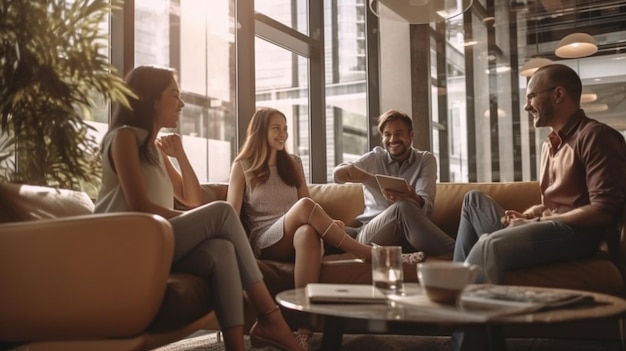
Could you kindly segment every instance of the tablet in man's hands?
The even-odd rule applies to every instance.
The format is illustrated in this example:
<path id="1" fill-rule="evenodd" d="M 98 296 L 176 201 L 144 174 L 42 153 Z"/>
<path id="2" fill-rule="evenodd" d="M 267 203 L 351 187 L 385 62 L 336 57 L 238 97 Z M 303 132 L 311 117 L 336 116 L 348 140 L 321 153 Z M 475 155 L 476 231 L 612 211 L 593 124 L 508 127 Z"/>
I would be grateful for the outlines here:
<path id="1" fill-rule="evenodd" d="M 385 189 L 387 189 L 402 193 L 409 192 L 410 188 L 409 184 L 407 182 L 404 178 L 391 176 L 380 174 L 376 174 L 375 176 L 381 191 L 381 192 Z"/>

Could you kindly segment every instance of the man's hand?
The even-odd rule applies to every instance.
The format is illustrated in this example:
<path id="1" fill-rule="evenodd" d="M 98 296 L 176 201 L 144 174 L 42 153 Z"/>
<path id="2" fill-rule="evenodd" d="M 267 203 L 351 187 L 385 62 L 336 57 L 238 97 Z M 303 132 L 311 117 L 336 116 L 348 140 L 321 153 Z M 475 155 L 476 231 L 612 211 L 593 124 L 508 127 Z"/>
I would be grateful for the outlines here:
<path id="1" fill-rule="evenodd" d="M 513 210 L 506 210 L 504 216 L 500 219 L 503 225 L 512 227 L 527 223 L 536 221 L 537 218 L 542 217 L 548 217 L 552 215 L 552 211 L 546 208 L 542 205 L 536 205 L 527 210 L 523 213 Z"/>
<path id="2" fill-rule="evenodd" d="M 394 203 L 398 201 L 408 199 L 416 202 L 420 205 L 420 201 L 418 200 L 414 190 L 408 183 L 407 185 L 407 190 L 402 192 L 397 191 L 389 189 L 383 189 L 382 193 L 386 200 L 391 203 Z"/>

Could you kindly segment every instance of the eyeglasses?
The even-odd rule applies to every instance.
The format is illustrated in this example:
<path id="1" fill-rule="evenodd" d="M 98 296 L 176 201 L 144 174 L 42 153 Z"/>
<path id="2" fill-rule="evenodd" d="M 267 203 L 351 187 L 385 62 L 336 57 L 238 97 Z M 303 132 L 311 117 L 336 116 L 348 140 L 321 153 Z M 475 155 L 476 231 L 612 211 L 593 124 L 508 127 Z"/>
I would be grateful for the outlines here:
<path id="1" fill-rule="evenodd" d="M 559 86 L 552 86 L 554 87 L 546 88 L 546 89 L 531 93 L 526 95 L 526 102 L 529 103 L 530 101 L 531 100 L 536 97 L 540 94 L 556 89 Z"/>

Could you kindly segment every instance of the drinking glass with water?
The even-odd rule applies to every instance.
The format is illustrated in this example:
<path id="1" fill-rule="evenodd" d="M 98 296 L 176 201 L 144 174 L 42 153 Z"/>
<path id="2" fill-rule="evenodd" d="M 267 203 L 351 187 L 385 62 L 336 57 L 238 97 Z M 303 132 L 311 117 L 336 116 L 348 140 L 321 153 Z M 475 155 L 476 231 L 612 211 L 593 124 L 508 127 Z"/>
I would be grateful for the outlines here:
<path id="1" fill-rule="evenodd" d="M 403 288 L 403 278 L 402 255 L 402 251 L 400 246 L 382 246 L 374 244 L 372 248 L 372 277 L 373 285 L 386 294 L 402 294 Z"/>

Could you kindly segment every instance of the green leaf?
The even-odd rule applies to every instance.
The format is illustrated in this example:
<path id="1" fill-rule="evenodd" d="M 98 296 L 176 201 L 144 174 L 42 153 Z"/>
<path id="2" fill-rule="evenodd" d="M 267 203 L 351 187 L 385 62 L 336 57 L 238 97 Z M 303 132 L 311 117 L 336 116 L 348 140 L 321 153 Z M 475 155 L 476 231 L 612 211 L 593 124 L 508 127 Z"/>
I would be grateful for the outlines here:
<path id="1" fill-rule="evenodd" d="M 97 143 L 86 132 L 92 128 L 86 123 L 102 103 L 118 102 L 127 106 L 130 97 L 134 95 L 103 53 L 106 49 L 108 34 L 101 31 L 100 24 L 110 16 L 111 10 L 121 8 L 123 1 L 115 0 L 76 0 L 70 4 L 64 0 L 30 1 L 0 1 L 0 106 L 0 181 L 14 181 L 78 189 L 83 185 L 99 181 L 100 165 Z"/>

